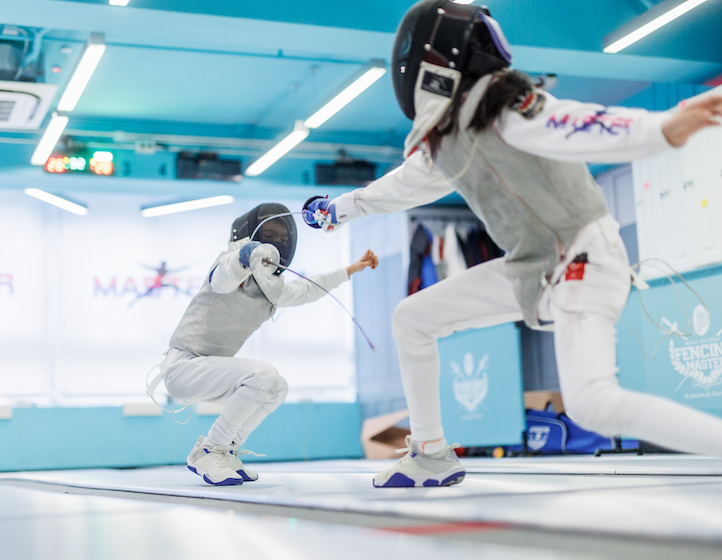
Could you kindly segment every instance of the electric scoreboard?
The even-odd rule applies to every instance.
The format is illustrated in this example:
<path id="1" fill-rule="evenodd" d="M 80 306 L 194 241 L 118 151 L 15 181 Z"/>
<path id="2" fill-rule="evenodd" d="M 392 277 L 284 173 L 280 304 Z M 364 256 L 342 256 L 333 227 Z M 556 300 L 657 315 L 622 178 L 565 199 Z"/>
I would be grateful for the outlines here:
<path id="1" fill-rule="evenodd" d="M 96 151 L 91 153 L 65 154 L 53 154 L 47 161 L 44 166 L 44 170 L 49 173 L 59 174 L 62 173 L 85 173 L 103 176 L 109 176 L 114 175 L 113 153 L 108 151 Z"/>

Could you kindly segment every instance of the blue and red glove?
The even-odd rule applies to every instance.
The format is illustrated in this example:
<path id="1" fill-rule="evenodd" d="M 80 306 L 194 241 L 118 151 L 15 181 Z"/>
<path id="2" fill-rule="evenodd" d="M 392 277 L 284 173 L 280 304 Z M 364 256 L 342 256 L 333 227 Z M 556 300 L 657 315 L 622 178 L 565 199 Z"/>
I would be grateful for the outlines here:
<path id="1" fill-rule="evenodd" d="M 315 196 L 307 200 L 302 209 L 304 221 L 310 226 L 316 228 L 321 228 L 325 231 L 333 230 L 339 223 L 336 216 L 335 204 L 329 201 L 327 197 Z"/>

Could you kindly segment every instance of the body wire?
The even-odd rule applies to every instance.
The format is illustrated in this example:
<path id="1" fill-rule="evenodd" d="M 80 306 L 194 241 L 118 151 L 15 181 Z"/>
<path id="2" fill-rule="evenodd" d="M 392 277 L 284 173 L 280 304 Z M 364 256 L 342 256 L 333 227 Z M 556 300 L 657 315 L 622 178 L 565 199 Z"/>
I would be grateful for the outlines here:
<path id="1" fill-rule="evenodd" d="M 341 307 L 349 316 L 372 350 L 375 350 L 375 347 L 361 326 L 351 312 L 344 306 L 342 302 L 327 290 L 314 281 L 289 268 L 278 263 L 275 263 L 269 259 L 265 258 L 262 262 L 271 266 L 275 266 L 288 271 L 297 276 L 313 284 L 322 290 L 338 303 Z"/>
<path id="2" fill-rule="evenodd" d="M 182 425 L 187 424 L 191 418 L 193 410 L 193 406 L 189 403 L 184 403 L 183 407 L 177 410 L 173 407 L 173 398 L 170 396 L 170 409 L 166 408 L 155 399 L 153 393 L 148 393 L 148 395 L 151 399 L 162 411 L 171 413 L 175 423 Z M 176 419 L 176 414 L 186 409 L 186 408 L 190 408 L 188 418 L 182 422 Z M 150 369 L 146 375 L 146 389 L 149 389 L 151 383 L 149 380 L 150 373 L 161 366 L 157 364 Z"/>
<path id="3" fill-rule="evenodd" d="M 627 328 L 641 348 L 644 359 L 648 361 L 654 359 L 663 341 L 673 337 L 685 338 L 697 334 L 695 330 L 687 308 L 682 300 L 682 296 L 673 276 L 677 277 L 691 293 L 697 298 L 709 317 L 709 308 L 703 297 L 696 291 L 692 287 L 680 272 L 663 260 L 655 258 L 648 258 L 631 266 L 633 271 L 638 271 L 645 265 L 660 271 L 667 280 L 674 291 L 678 303 L 687 321 L 682 327 L 672 330 L 657 321 L 646 307 L 642 293 L 644 289 L 638 289 L 638 297 L 641 310 L 648 320 L 663 334 L 657 341 L 651 352 L 648 356 L 643 342 L 631 326 L 620 319 L 619 323 Z M 661 268 L 659 264 L 666 266 L 668 270 Z M 689 326 L 693 329 L 688 332 Z"/>

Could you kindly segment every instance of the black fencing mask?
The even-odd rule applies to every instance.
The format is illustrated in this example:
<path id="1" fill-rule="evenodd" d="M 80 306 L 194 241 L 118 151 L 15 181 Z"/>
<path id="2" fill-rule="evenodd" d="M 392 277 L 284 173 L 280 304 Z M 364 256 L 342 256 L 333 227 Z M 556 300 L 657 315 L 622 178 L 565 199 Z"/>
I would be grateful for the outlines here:
<path id="1" fill-rule="evenodd" d="M 421 0 L 409 9 L 398 28 L 392 54 L 391 69 L 394 88 L 398 103 L 406 116 L 413 120 L 415 116 L 414 97 L 420 65 L 422 61 L 446 68 L 457 70 L 465 77 L 478 78 L 509 66 L 512 59 L 509 45 L 498 23 L 491 17 L 487 8 L 479 6 L 456 4 L 448 0 Z"/>
<path id="2" fill-rule="evenodd" d="M 297 233 L 295 220 L 286 206 L 276 203 L 263 203 L 238 218 L 233 222 L 230 240 L 231 242 L 252 236 L 251 240 L 274 245 L 278 249 L 280 256 L 280 264 L 285 267 L 289 266 L 295 253 L 297 241 Z M 277 273 L 281 273 L 283 269 L 279 269 Z"/>

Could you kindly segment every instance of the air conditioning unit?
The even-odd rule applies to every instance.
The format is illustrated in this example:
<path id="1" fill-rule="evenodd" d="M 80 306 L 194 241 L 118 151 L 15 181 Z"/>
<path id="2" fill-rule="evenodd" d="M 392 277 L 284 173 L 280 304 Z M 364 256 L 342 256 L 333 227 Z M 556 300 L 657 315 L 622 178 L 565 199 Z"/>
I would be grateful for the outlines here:
<path id="1" fill-rule="evenodd" d="M 348 159 L 329 164 L 318 163 L 315 167 L 315 171 L 316 185 L 333 185 L 356 186 L 365 186 L 376 178 L 376 165 L 366 161 Z"/>
<path id="2" fill-rule="evenodd" d="M 54 98 L 58 85 L 41 83 L 4 81 L 0 81 L 0 129 L 37 129 L 41 126 Z"/>
<path id="3" fill-rule="evenodd" d="M 240 160 L 228 159 L 219 159 L 216 153 L 199 153 L 181 152 L 177 154 L 176 163 L 176 179 L 185 179 L 208 180 L 240 182 L 242 179 L 241 164 Z"/>

